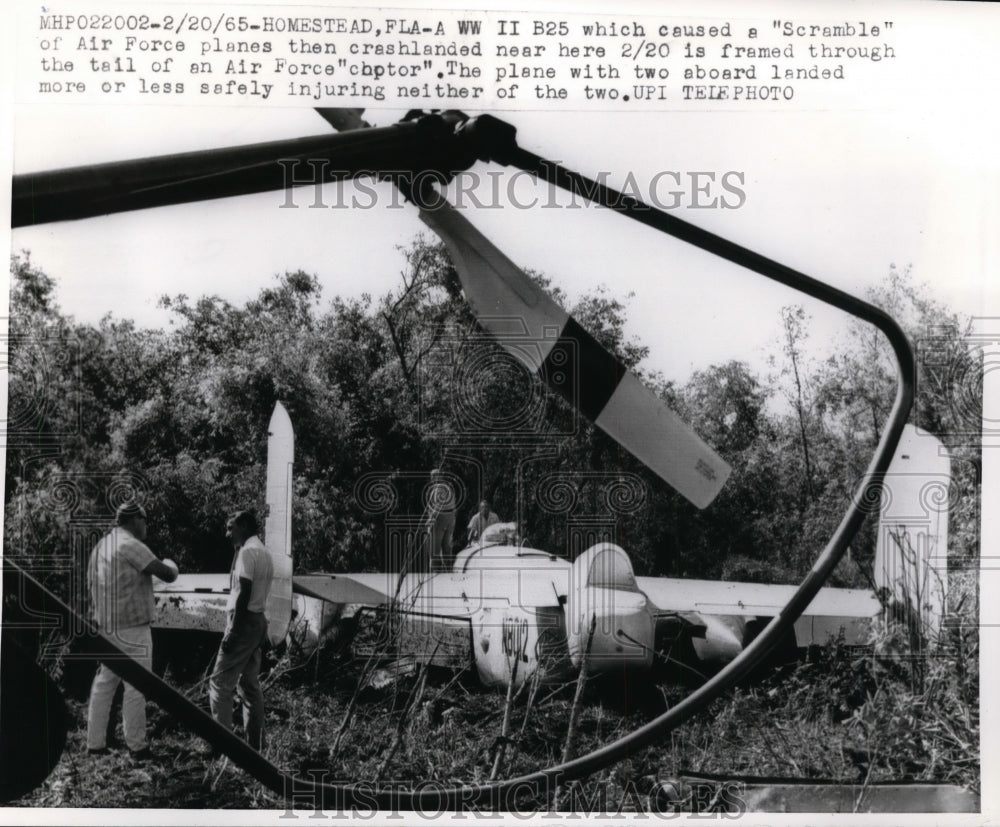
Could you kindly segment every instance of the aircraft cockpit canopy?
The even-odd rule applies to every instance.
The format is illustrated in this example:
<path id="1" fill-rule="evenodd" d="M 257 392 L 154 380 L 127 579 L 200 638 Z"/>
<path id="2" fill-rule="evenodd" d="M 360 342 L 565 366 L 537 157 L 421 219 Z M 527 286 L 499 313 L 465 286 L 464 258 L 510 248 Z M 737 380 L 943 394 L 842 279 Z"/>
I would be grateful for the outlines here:
<path id="1" fill-rule="evenodd" d="M 626 552 L 620 547 L 611 543 L 602 543 L 588 550 L 591 556 L 585 582 L 586 586 L 596 588 L 605 588 L 623 591 L 639 592 L 631 562 Z"/>

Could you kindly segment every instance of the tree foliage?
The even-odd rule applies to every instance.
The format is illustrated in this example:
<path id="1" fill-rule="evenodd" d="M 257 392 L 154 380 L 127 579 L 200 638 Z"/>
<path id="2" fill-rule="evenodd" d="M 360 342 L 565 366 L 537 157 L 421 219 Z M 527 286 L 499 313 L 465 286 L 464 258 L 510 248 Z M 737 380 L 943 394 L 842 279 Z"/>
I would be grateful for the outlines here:
<path id="1" fill-rule="evenodd" d="M 234 508 L 262 507 L 268 418 L 276 401 L 285 403 L 297 431 L 293 531 L 297 568 L 334 571 L 382 568 L 422 512 L 428 469 L 442 466 L 459 491 L 459 531 L 484 496 L 504 519 L 518 519 L 534 544 L 571 557 L 602 535 L 617 540 L 644 573 L 788 582 L 799 581 L 831 534 L 879 438 L 894 386 L 889 352 L 880 335 L 859 323 L 848 331 L 835 356 L 818 365 L 807 357 L 808 317 L 800 307 L 786 307 L 775 324 L 784 334 L 765 377 L 740 360 L 709 366 L 679 386 L 641 368 L 647 349 L 624 334 L 629 302 L 600 287 L 570 308 L 580 322 L 646 380 L 735 470 L 717 502 L 699 513 L 542 384 L 477 328 L 443 245 L 419 238 L 403 250 L 399 287 L 388 295 L 324 299 L 318 279 L 303 272 L 285 273 L 240 307 L 214 296 L 162 298 L 173 319 L 168 331 L 144 330 L 108 315 L 96 325 L 79 324 L 57 306 L 55 280 L 34 267 L 28 254 L 11 258 L 10 435 L 7 457 L 6 550 L 33 556 L 66 555 L 79 561 L 122 497 L 136 493 L 150 506 L 150 542 L 190 571 L 224 570 L 228 564 L 223 518 Z M 966 562 L 978 552 L 978 442 L 970 423 L 978 423 L 981 378 L 964 344 L 969 322 L 931 299 L 906 271 L 891 268 L 886 283 L 869 297 L 899 319 L 922 351 L 915 422 L 944 439 L 955 459 L 956 502 L 952 517 L 953 553 Z M 871 525 L 852 551 L 862 563 L 873 554 Z M 566 297 L 540 274 L 534 280 L 563 304 Z M 843 566 L 840 583 L 861 585 L 860 573 Z"/>

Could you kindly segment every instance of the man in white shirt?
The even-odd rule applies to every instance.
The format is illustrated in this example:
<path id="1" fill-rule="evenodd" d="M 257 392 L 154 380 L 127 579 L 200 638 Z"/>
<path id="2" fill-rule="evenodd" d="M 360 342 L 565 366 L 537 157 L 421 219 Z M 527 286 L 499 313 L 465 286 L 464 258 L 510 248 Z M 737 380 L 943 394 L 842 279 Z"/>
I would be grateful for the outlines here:
<path id="1" fill-rule="evenodd" d="M 229 617 L 210 682 L 210 704 L 213 717 L 225 727 L 232 729 L 234 693 L 238 685 L 244 704 L 244 728 L 246 741 L 258 751 L 263 751 L 264 700 L 259 678 L 264 643 L 267 638 L 267 622 L 264 612 L 273 577 L 273 564 L 266 548 L 257 535 L 259 530 L 256 517 L 251 511 L 241 511 L 229 519 L 226 532 L 236 552 L 232 571 L 228 610 Z"/>
<path id="2" fill-rule="evenodd" d="M 155 613 L 152 576 L 172 583 L 178 576 L 178 567 L 170 559 L 158 559 L 144 543 L 147 535 L 146 511 L 135 502 L 118 507 L 115 527 L 98 542 L 91 554 L 88 565 L 88 578 L 93 616 L 102 634 L 148 669 L 152 669 L 152 638 L 150 626 Z M 121 678 L 102 662 L 93 680 L 88 708 L 87 744 L 88 755 L 107 754 L 106 738 L 112 702 Z M 144 696 L 129 684 L 125 683 L 122 715 L 125 742 L 134 760 L 144 760 L 151 756 L 146 741 L 146 713 Z"/>
<path id="3" fill-rule="evenodd" d="M 468 543 L 471 544 L 481 539 L 482 535 L 486 528 L 500 522 L 499 518 L 491 509 L 490 503 L 485 499 L 480 502 L 478 512 L 473 516 L 468 525 L 467 530 Z"/>

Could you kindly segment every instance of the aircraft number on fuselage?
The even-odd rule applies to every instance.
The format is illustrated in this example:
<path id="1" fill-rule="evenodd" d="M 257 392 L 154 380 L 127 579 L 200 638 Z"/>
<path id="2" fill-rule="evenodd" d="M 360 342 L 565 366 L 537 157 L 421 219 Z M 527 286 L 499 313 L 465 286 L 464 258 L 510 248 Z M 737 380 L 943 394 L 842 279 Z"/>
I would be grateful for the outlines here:
<path id="1" fill-rule="evenodd" d="M 502 648 L 505 655 L 519 658 L 526 664 L 529 660 L 527 650 L 529 624 L 527 618 L 516 618 L 504 617 L 502 631 Z"/>

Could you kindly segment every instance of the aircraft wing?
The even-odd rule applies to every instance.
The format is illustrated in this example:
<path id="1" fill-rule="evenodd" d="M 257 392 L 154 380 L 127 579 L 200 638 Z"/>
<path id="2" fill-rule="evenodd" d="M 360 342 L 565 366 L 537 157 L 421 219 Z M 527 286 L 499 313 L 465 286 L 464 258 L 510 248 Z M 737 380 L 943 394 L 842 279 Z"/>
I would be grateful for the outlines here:
<path id="1" fill-rule="evenodd" d="M 636 577 L 637 583 L 653 604 L 662 610 L 671 611 L 737 615 L 747 617 L 761 616 L 772 617 L 780 613 L 795 590 L 796 586 L 672 578 Z M 875 595 L 865 589 L 838 589 L 829 587 L 820 590 L 803 614 L 818 617 L 873 617 L 881 608 Z"/>
<path id="2" fill-rule="evenodd" d="M 780 614 L 796 590 L 795 586 L 670 578 L 636 577 L 637 583 L 654 608 L 659 633 L 661 624 L 674 622 L 679 614 L 690 624 L 697 626 L 699 622 L 706 629 L 703 638 L 694 640 L 695 648 L 702 660 L 725 662 L 738 655 L 769 619 Z M 879 614 L 882 605 L 870 590 L 822 588 L 794 625 L 795 646 L 823 645 L 842 633 L 847 643 L 864 643 L 870 620 Z"/>
<path id="3" fill-rule="evenodd" d="M 469 616 L 484 608 L 498 608 L 504 606 L 546 606 L 558 604 L 558 595 L 567 593 L 565 566 L 548 569 L 520 569 L 513 565 L 509 568 L 490 570 L 472 570 L 462 573 L 408 574 L 403 577 L 393 573 L 364 573 L 296 575 L 293 579 L 295 592 L 332 603 L 376 607 L 396 603 L 398 608 L 407 612 L 445 616 Z"/>
<path id="4" fill-rule="evenodd" d="M 339 624 L 343 621 L 357 622 L 366 632 L 357 635 L 356 652 L 361 658 L 384 649 L 387 657 L 401 654 L 408 665 L 425 663 L 459 669 L 471 664 L 471 608 L 480 606 L 478 590 L 468 589 L 473 599 L 463 599 L 461 587 L 435 595 L 431 589 L 422 594 L 416 578 L 404 578 L 400 595 L 408 594 L 416 588 L 419 599 L 399 600 L 402 621 L 398 646 L 388 648 L 379 636 L 383 627 L 381 610 L 393 603 L 398 577 L 384 572 L 346 575 L 317 574 L 294 576 L 292 585 L 291 615 L 294 621 L 290 628 L 304 647 L 315 646 L 325 639 L 339 639 Z M 180 575 L 174 583 L 156 583 L 154 594 L 157 609 L 153 627 L 158 629 L 207 631 L 222 634 L 226 628 L 230 577 L 225 574 Z"/>
<path id="5" fill-rule="evenodd" d="M 312 575 L 297 575 L 293 577 L 293 589 L 295 593 L 337 604 L 355 604 L 371 606 L 384 605 L 391 601 L 395 589 L 387 574 L 314 574 Z"/>
<path id="6" fill-rule="evenodd" d="M 346 620 L 356 622 L 356 630 L 352 632 L 354 653 L 361 658 L 372 656 L 381 661 L 396 659 L 392 671 L 403 672 L 423 663 L 457 669 L 472 667 L 472 617 L 481 604 L 478 589 L 462 588 L 467 582 L 474 585 L 475 577 L 455 577 L 445 574 L 432 576 L 408 575 L 400 579 L 399 575 L 387 573 L 301 575 L 293 577 L 293 591 L 302 598 L 303 617 L 317 626 L 317 640 L 330 637 L 331 628 L 324 628 L 323 617 L 330 617 L 338 624 Z M 391 605 L 397 613 L 387 618 L 386 611 Z M 399 634 L 386 635 L 390 628 Z"/>

